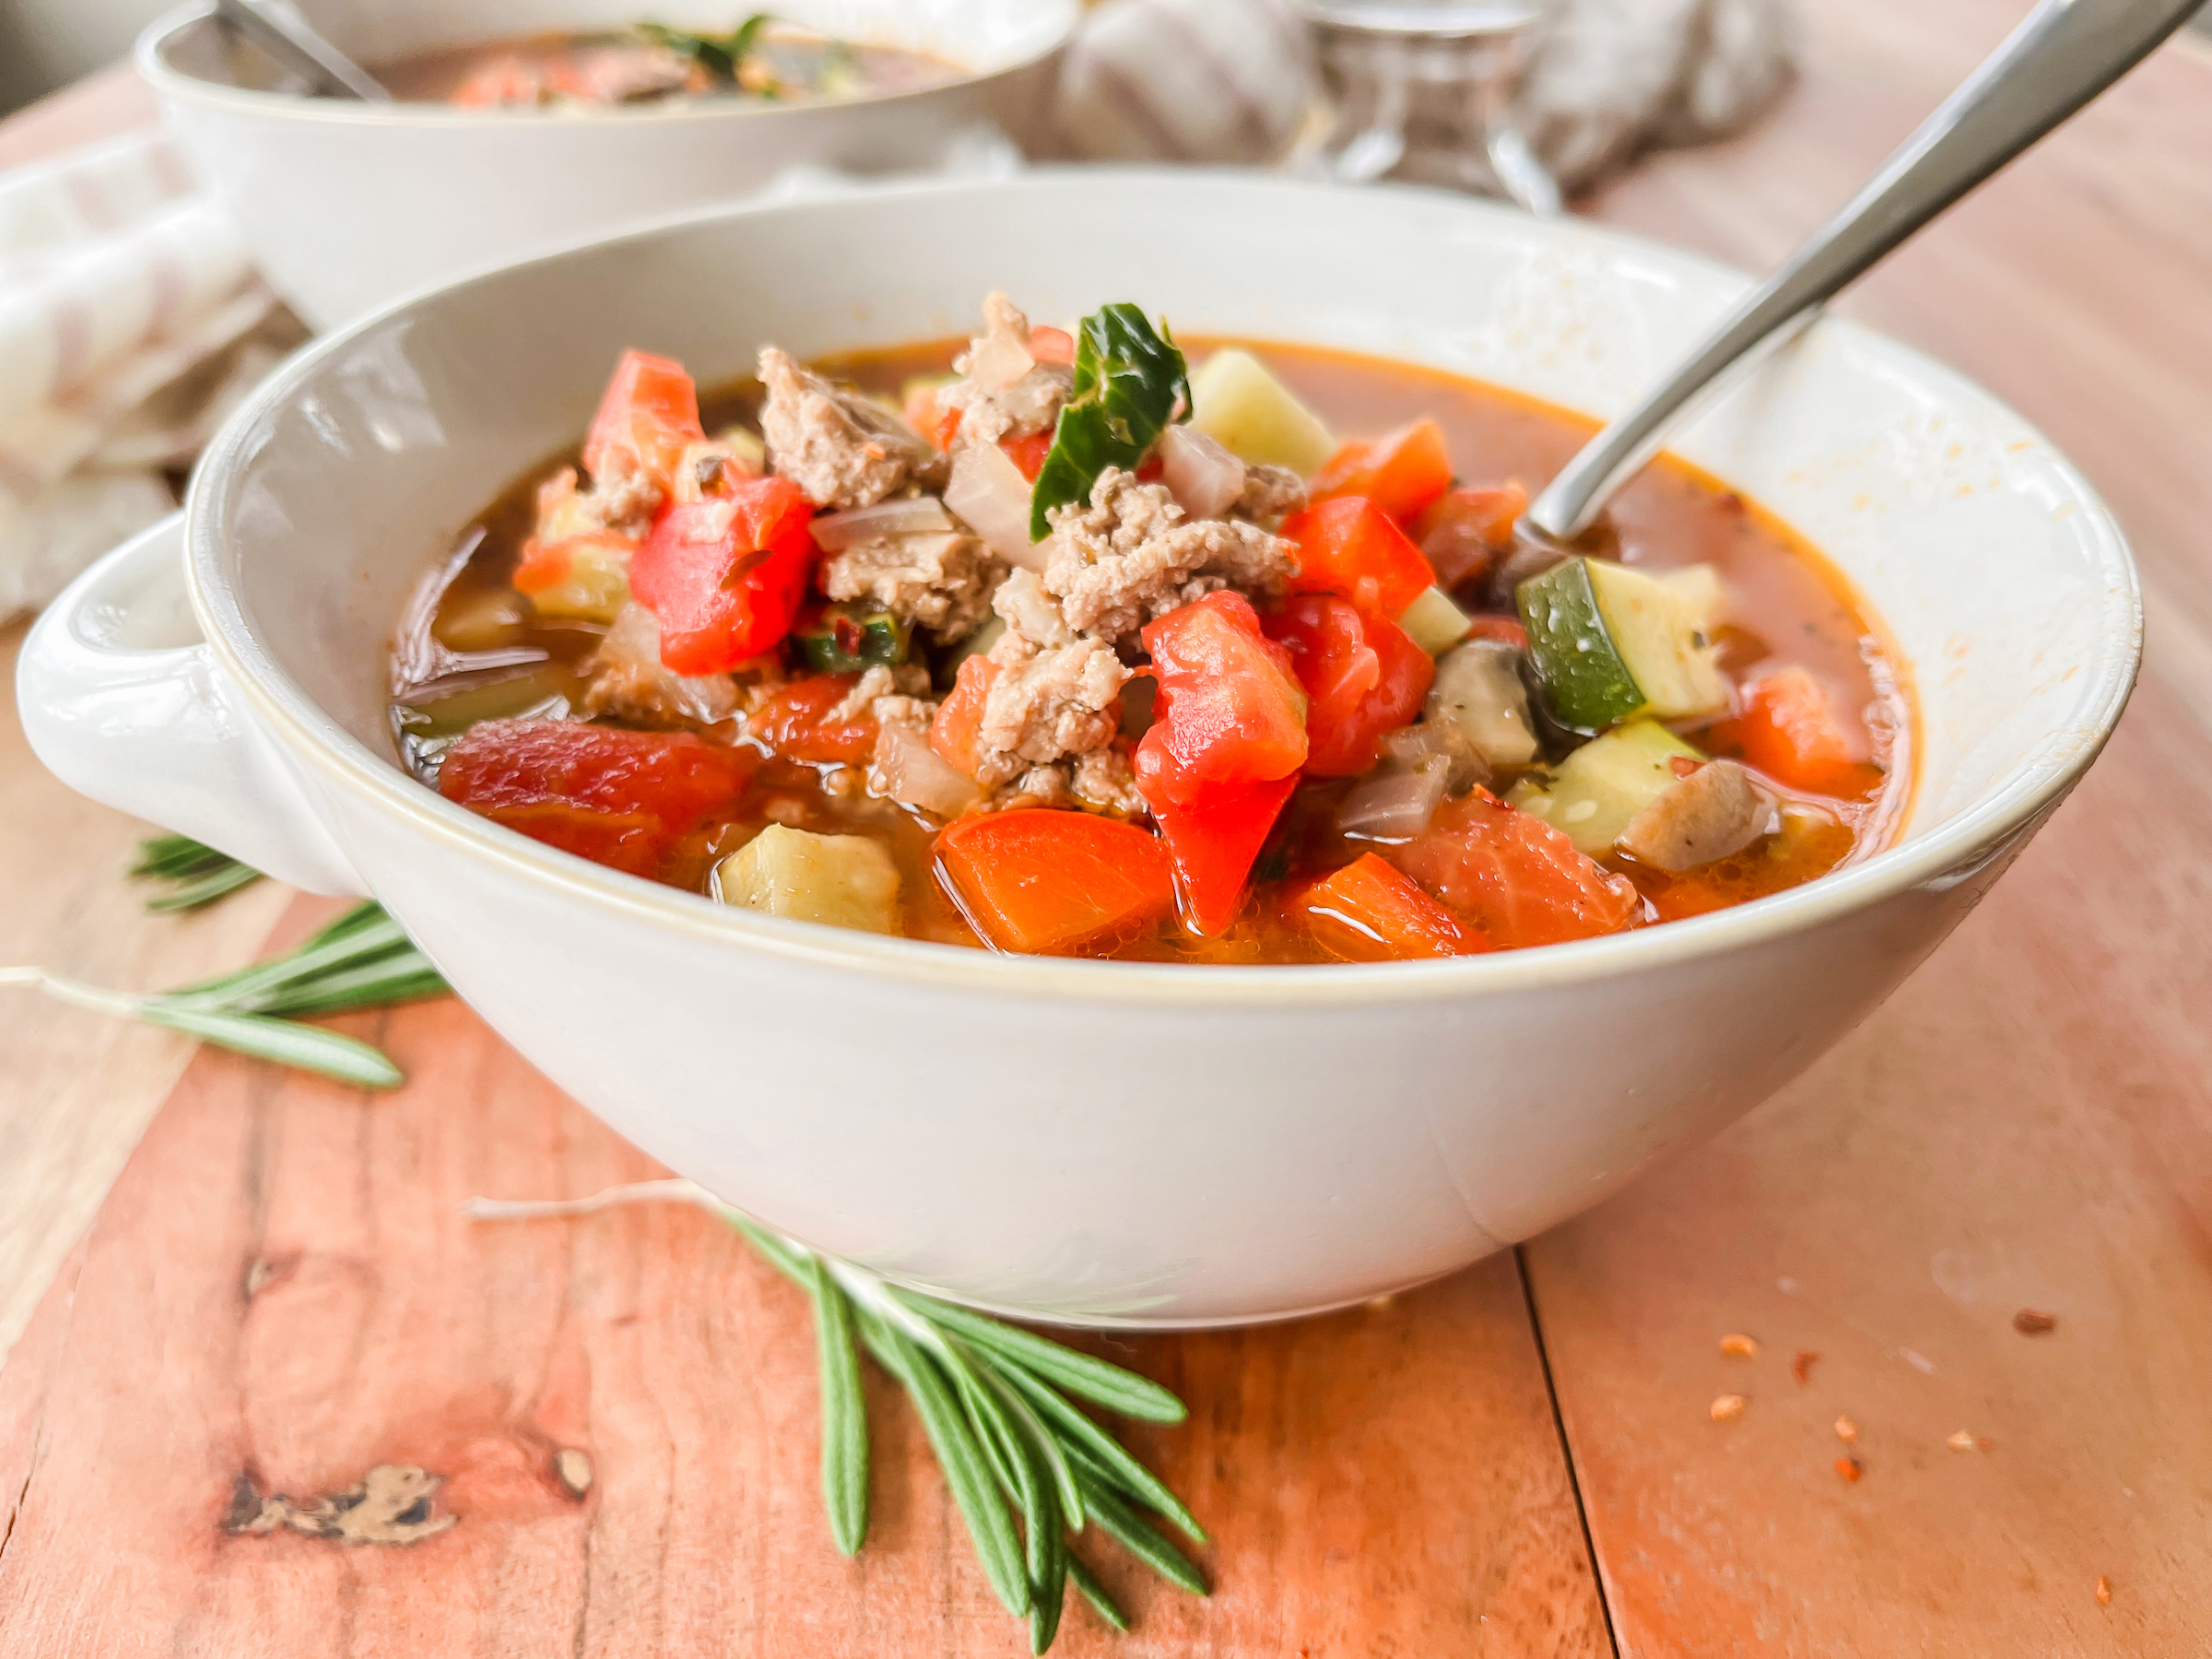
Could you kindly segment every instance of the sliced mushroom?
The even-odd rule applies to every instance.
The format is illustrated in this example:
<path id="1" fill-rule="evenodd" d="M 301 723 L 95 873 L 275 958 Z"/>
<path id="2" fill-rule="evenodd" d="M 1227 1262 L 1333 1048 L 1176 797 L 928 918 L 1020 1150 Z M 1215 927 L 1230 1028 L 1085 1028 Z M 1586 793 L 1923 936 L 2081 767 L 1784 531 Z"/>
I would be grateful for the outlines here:
<path id="1" fill-rule="evenodd" d="M 1669 788 L 1636 813 L 1615 844 L 1639 862 L 1674 874 L 1709 864 L 1743 849 L 1775 826 L 1775 800 L 1737 763 L 1725 759 L 1708 762 Z"/>
<path id="2" fill-rule="evenodd" d="M 1520 675 L 1521 649 L 1507 642 L 1476 639 L 1453 648 L 1439 658 L 1427 702 L 1428 721 L 1455 724 L 1485 762 L 1493 768 L 1524 765 L 1535 759 L 1538 746 L 1526 692 Z"/>

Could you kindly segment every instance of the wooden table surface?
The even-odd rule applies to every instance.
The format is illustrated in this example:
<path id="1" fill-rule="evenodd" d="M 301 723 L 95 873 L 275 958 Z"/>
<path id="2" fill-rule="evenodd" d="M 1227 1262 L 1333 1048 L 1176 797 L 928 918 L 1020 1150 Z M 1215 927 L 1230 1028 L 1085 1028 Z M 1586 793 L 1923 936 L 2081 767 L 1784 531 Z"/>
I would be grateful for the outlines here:
<path id="1" fill-rule="evenodd" d="M 1876 276 L 1844 307 L 1955 362 L 2025 410 L 2100 483 L 2134 536 L 2152 608 L 2146 679 L 2108 754 L 1990 899 L 1868 1025 L 1766 1108 L 1597 1211 L 1441 1286 L 1360 1312 L 1263 1332 L 1148 1339 L 1116 1350 L 1193 1401 L 1192 1422 L 1137 1441 L 1214 1529 L 1208 1603 L 1130 1587 L 1139 1630 L 1117 1641 L 1072 1615 L 1062 1647 L 1072 1653 L 2201 1654 L 2212 1650 L 2212 51 L 2181 41 Z M 576 1194 L 651 1171 L 447 1003 L 368 1022 L 419 1081 L 376 1102 L 212 1054 L 191 1063 L 182 1043 L 19 997 L 0 1003 L 0 1346 L 40 1307 L 0 1381 L 0 1652 L 43 1655 L 141 1653 L 1014 1653 L 1022 1644 L 983 1586 L 901 1405 L 877 1393 L 878 1531 L 858 1564 L 830 1554 L 814 1500 L 811 1359 L 796 1299 L 703 1216 L 670 1208 L 488 1230 L 455 1218 L 466 1193 Z M 1749 265 L 1767 264 L 1826 213 L 2018 15 L 1996 0 L 1817 0 L 1805 80 L 1772 121 L 1736 143 L 1655 159 L 1593 205 L 1601 217 Z M 31 763 L 12 722 L 0 725 L 0 954 L 124 985 L 170 983 L 249 953 L 285 902 L 265 888 L 194 921 L 145 919 L 115 877 L 137 827 L 70 796 Z M 221 1531 L 237 1478 L 299 1495 L 342 1490 L 380 1460 L 436 1468 L 457 1526 L 405 1550 Z M 129 122 L 144 106 L 112 78 L 0 128 L 0 164 Z M 581 1498 L 550 1473 L 559 1450 L 584 1450 L 595 1477 Z M 147 1121 L 156 1121 L 85 1240 L 70 1250 Z M 1839 1477 L 1837 1418 L 1853 1421 L 1860 1479 Z M 2022 1307 L 2057 1316 L 2045 1335 L 2013 1328 Z M 1732 1423 L 1708 1411 L 1723 1393 L 1748 1402 Z"/>

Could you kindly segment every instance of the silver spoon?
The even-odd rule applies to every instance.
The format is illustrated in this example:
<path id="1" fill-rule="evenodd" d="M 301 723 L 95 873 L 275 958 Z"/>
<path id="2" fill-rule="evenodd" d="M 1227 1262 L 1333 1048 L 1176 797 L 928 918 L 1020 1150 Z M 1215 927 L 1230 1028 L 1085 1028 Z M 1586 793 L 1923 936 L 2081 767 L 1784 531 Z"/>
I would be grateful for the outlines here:
<path id="1" fill-rule="evenodd" d="M 1524 549 L 1511 562 L 1524 567 L 1584 533 L 1615 491 L 1654 455 L 1677 416 L 1722 376 L 1796 332 L 1828 300 L 1927 223 L 2111 86 L 2199 9 L 2205 0 L 2043 0 L 2006 40 L 1908 139 L 1851 203 L 1803 245 L 1630 409 L 1592 438 L 1524 513 L 1515 529 Z"/>
<path id="2" fill-rule="evenodd" d="M 258 0 L 216 0 L 215 14 L 218 20 L 253 41 L 262 51 L 306 78 L 317 91 L 371 101 L 390 101 L 391 94 L 380 82 L 289 8 Z"/>

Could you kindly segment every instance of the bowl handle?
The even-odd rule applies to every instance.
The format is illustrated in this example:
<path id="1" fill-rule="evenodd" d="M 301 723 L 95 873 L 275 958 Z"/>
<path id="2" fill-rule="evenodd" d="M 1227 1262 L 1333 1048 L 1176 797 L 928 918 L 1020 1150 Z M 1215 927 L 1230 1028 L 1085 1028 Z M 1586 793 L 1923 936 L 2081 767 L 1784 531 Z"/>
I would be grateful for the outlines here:
<path id="1" fill-rule="evenodd" d="M 40 617 L 24 642 L 16 677 L 20 717 L 35 754 L 62 781 L 89 797 L 187 834 L 291 885 L 323 894 L 366 896 L 368 889 L 331 837 L 293 772 L 249 710 L 235 683 L 216 663 L 192 615 L 185 585 L 183 514 L 179 512 L 116 547 L 75 581 Z"/>

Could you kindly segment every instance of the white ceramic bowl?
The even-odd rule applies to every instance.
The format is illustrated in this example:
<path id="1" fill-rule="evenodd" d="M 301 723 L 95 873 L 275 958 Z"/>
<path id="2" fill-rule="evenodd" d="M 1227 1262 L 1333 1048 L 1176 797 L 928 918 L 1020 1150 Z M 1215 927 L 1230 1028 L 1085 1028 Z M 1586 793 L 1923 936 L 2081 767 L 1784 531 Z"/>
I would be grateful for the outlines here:
<path id="1" fill-rule="evenodd" d="M 618 226 L 754 193 L 797 164 L 862 174 L 936 171 L 966 137 L 995 128 L 1026 146 L 1041 136 L 1062 48 L 1080 14 L 1079 0 L 777 0 L 776 15 L 853 41 L 929 51 L 973 71 L 947 86 L 841 103 L 775 105 L 730 100 L 571 114 L 311 98 L 240 84 L 239 66 L 261 60 L 237 55 L 204 2 L 162 18 L 140 37 L 136 61 L 197 174 L 232 212 L 270 283 L 312 325 L 328 328 L 431 282 Z M 303 0 L 302 15 L 359 62 L 557 29 L 619 28 L 644 15 L 725 26 L 732 7 L 688 3 L 657 8 L 640 0 Z"/>
<path id="2" fill-rule="evenodd" d="M 1918 683 L 1920 777 L 1901 843 L 1809 886 L 1724 912 L 1594 941 L 1440 963 L 1225 970 L 1006 957 L 765 919 L 585 864 L 450 806 L 399 769 L 385 716 L 385 648 L 404 592 L 502 483 L 581 431 L 617 351 L 632 345 L 680 357 L 706 382 L 741 371 L 767 339 L 804 353 L 955 333 L 994 284 L 1052 318 L 1135 298 L 1186 330 L 1321 342 L 1474 374 L 1593 412 L 1618 407 L 1740 289 L 1740 277 L 1620 235 L 1441 196 L 1193 173 L 1063 174 L 721 213 L 568 253 L 418 298 L 293 359 L 228 427 L 204 461 L 182 530 L 158 531 L 88 574 L 39 624 L 22 659 L 22 708 L 38 752 L 76 786 L 322 889 L 377 894 L 489 1022 L 551 1077 L 646 1150 L 779 1229 L 916 1285 L 1019 1313 L 1088 1323 L 1202 1324 L 1285 1316 L 1362 1299 L 1446 1272 L 1573 1214 L 1758 1103 L 1853 1025 L 1947 934 L 2091 761 L 2122 711 L 2138 660 L 2139 598 L 2121 535 L 2087 484 L 2021 419 L 1935 363 L 1858 328 L 1829 321 L 1682 435 L 1677 449 L 1793 521 L 1850 574 L 1888 625 Z M 184 581 L 201 643 L 178 628 Z"/>

